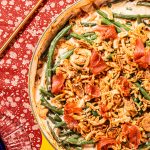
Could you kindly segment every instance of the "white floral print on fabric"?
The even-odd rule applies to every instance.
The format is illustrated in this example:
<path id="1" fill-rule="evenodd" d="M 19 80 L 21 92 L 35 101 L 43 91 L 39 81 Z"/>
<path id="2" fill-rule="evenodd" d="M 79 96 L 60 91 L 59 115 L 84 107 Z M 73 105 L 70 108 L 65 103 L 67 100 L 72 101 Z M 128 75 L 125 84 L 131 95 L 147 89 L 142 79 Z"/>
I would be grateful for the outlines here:
<path id="1" fill-rule="evenodd" d="M 42 34 L 46 28 L 55 17 L 60 13 L 62 9 L 71 4 L 75 0 L 47 0 L 42 8 L 40 8 L 39 12 L 26 27 L 24 31 L 20 35 L 8 51 L 7 51 L 5 56 L 0 61 L 0 111 L 5 108 L 6 112 L 9 110 L 13 113 L 8 112 L 10 117 L 13 119 L 17 119 L 21 123 L 22 123 L 29 136 L 30 140 L 32 144 L 32 149 L 36 150 L 40 149 L 41 143 L 41 133 L 33 117 L 29 100 L 28 91 L 28 75 L 29 65 L 31 61 L 32 53 L 34 52 L 36 45 Z M 0 48 L 11 34 L 15 28 L 24 18 L 29 12 L 35 4 L 36 4 L 37 0 L 1 0 L 0 3 Z"/>

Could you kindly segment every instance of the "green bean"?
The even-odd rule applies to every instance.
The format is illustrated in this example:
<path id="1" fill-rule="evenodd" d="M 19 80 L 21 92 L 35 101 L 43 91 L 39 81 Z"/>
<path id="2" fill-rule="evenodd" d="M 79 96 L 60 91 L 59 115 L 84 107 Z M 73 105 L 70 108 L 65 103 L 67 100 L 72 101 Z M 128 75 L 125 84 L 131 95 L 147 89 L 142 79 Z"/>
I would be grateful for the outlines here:
<path id="1" fill-rule="evenodd" d="M 92 110 L 91 112 L 93 116 L 99 116 L 99 113 L 98 115 L 97 111 Z"/>
<path id="2" fill-rule="evenodd" d="M 86 37 L 91 36 L 95 34 L 95 32 L 85 32 L 87 33 L 83 33 L 82 36 Z"/>
<path id="3" fill-rule="evenodd" d="M 146 41 L 146 46 L 150 47 L 150 40 L 148 41 Z"/>
<path id="4" fill-rule="evenodd" d="M 141 86 L 142 83 L 142 80 L 139 79 L 138 82 Z"/>
<path id="5" fill-rule="evenodd" d="M 73 54 L 73 50 L 75 50 L 74 49 L 70 50 L 66 52 L 61 55 L 59 60 L 58 60 L 52 69 L 52 71 L 55 71 L 56 69 L 60 64 L 61 60 L 67 59 Z"/>
<path id="6" fill-rule="evenodd" d="M 137 5 L 142 6 L 146 6 L 150 7 L 150 2 L 144 1 L 141 1 L 137 2 Z"/>
<path id="7" fill-rule="evenodd" d="M 86 27 L 92 27 L 98 25 L 95 23 L 93 23 L 81 22 L 81 26 L 82 25 Z"/>
<path id="8" fill-rule="evenodd" d="M 71 38 L 70 34 L 64 37 L 67 41 L 68 40 Z"/>
<path id="9" fill-rule="evenodd" d="M 137 104 L 139 104 L 140 107 L 143 103 L 141 101 Z"/>
<path id="10" fill-rule="evenodd" d="M 141 116 L 143 114 L 143 110 L 142 109 L 138 111 L 138 116 Z"/>
<path id="11" fill-rule="evenodd" d="M 139 98 L 132 97 L 133 101 L 137 103 L 139 103 L 140 102 Z"/>
<path id="12" fill-rule="evenodd" d="M 74 133 L 74 131 L 68 130 L 69 131 L 64 131 L 64 132 L 59 134 L 59 136 L 66 136 Z"/>
<path id="13" fill-rule="evenodd" d="M 95 32 L 86 32 L 88 33 L 83 33 L 82 35 L 90 40 L 95 40 L 97 38 L 97 34 L 96 36 Z"/>
<path id="14" fill-rule="evenodd" d="M 52 114 L 48 113 L 47 116 L 54 125 L 56 123 L 54 119 L 51 115 Z"/>
<path id="15" fill-rule="evenodd" d="M 89 43 L 90 44 L 92 44 L 94 42 L 90 40 L 82 35 L 80 35 L 76 33 L 71 33 L 70 35 L 75 38 L 81 40 L 83 40 Z"/>
<path id="16" fill-rule="evenodd" d="M 115 53 L 110 53 L 107 57 L 108 60 L 112 60 L 112 58 L 114 54 Z"/>
<path id="17" fill-rule="evenodd" d="M 137 18 L 137 22 L 139 25 L 142 21 L 140 15 L 138 15 Z"/>
<path id="18" fill-rule="evenodd" d="M 52 135 L 55 140 L 59 143 L 60 143 L 60 140 L 59 139 L 52 128 L 51 127 L 48 121 L 47 122 L 48 128 L 49 128 Z"/>
<path id="19" fill-rule="evenodd" d="M 112 3 L 117 3 L 122 2 L 122 0 L 113 0 Z"/>
<path id="20" fill-rule="evenodd" d="M 70 57 L 73 53 L 74 49 L 73 49 L 71 50 L 70 50 L 64 53 L 60 56 L 60 59 L 66 59 Z"/>
<path id="21" fill-rule="evenodd" d="M 52 93 L 47 91 L 42 87 L 40 89 L 40 94 L 49 98 L 52 97 L 54 97 Z"/>
<path id="22" fill-rule="evenodd" d="M 104 12 L 100 10 L 96 10 L 98 14 L 102 16 L 103 17 L 108 19 L 108 15 Z"/>
<path id="23" fill-rule="evenodd" d="M 109 20 L 105 18 L 102 18 L 101 21 L 103 24 L 109 25 L 113 25 L 113 23 Z"/>
<path id="24" fill-rule="evenodd" d="M 64 141 L 66 145 L 67 144 L 72 144 L 77 145 L 78 141 L 78 140 L 79 139 L 69 138 Z"/>
<path id="25" fill-rule="evenodd" d="M 114 13 L 113 14 L 115 18 L 120 18 L 127 19 L 136 20 L 137 19 L 137 15 L 127 15 Z"/>
<path id="26" fill-rule="evenodd" d="M 112 7 L 112 3 L 111 2 L 107 2 L 107 5 L 110 9 Z"/>
<path id="27" fill-rule="evenodd" d="M 61 122 L 62 120 L 57 113 L 54 117 L 54 120 L 58 122 Z"/>
<path id="28" fill-rule="evenodd" d="M 52 70 L 52 59 L 55 48 L 56 45 L 59 40 L 71 29 L 71 25 L 70 25 L 66 27 L 61 30 L 55 37 L 52 41 L 49 48 L 48 55 L 47 66 L 46 73 L 46 77 L 47 83 L 46 81 L 47 87 L 47 91 L 49 91 L 51 86 L 51 82 Z"/>
<path id="29" fill-rule="evenodd" d="M 143 144 L 141 145 L 139 145 L 138 150 L 143 150 L 143 149 L 145 145 Z"/>
<path id="30" fill-rule="evenodd" d="M 56 123 L 55 128 L 63 127 L 67 125 L 66 124 L 63 120 L 62 122 Z"/>
<path id="31" fill-rule="evenodd" d="M 132 8 L 130 7 L 126 7 L 126 10 L 130 10 L 131 12 Z"/>
<path id="32" fill-rule="evenodd" d="M 91 36 L 90 39 L 91 40 L 93 40 L 97 39 L 97 35 L 95 34 Z"/>
<path id="33" fill-rule="evenodd" d="M 92 140 L 89 141 L 83 140 L 81 141 L 80 141 L 79 145 L 92 144 L 94 144 L 94 141 Z"/>
<path id="34" fill-rule="evenodd" d="M 150 24 L 145 21 L 147 20 L 143 20 L 143 22 L 146 26 L 150 27 Z"/>
<path id="35" fill-rule="evenodd" d="M 142 18 L 150 18 L 150 15 L 145 15 L 147 14 L 143 15 L 139 15 L 141 19 Z M 137 16 L 138 18 L 138 15 Z"/>
<path id="36" fill-rule="evenodd" d="M 143 103 L 139 100 L 139 98 L 132 97 L 133 101 L 139 105 L 140 107 Z"/>
<path id="37" fill-rule="evenodd" d="M 132 20 L 136 20 L 138 16 L 140 16 L 140 18 L 150 18 L 150 15 L 139 15 L 140 14 L 136 15 L 129 15 L 123 14 L 119 13 L 121 14 L 113 13 L 114 17 L 117 18 L 127 19 Z"/>
<path id="38" fill-rule="evenodd" d="M 126 25 L 131 26 L 132 26 L 132 23 L 130 22 L 126 22 Z"/>
<path id="39" fill-rule="evenodd" d="M 119 27 L 123 28 L 127 31 L 132 30 L 124 24 L 122 24 L 119 22 L 113 21 L 113 25 L 114 24 Z"/>
<path id="40" fill-rule="evenodd" d="M 72 134 L 70 138 L 75 138 L 76 139 L 80 138 L 80 135 L 76 134 L 73 134 L 73 136 Z"/>
<path id="41" fill-rule="evenodd" d="M 143 144 L 138 147 L 138 150 L 144 150 L 142 149 L 149 150 L 150 148 L 150 142 L 147 142 Z"/>
<path id="42" fill-rule="evenodd" d="M 41 99 L 42 105 L 46 107 L 51 111 L 54 113 L 56 113 L 60 115 L 63 115 L 63 110 L 56 108 L 58 107 L 52 106 L 43 96 Z"/>
<path id="43" fill-rule="evenodd" d="M 70 148 L 70 144 L 65 141 L 64 139 L 62 142 L 63 147 L 68 150 L 69 150 L 71 149 L 67 149 Z"/>
<path id="44" fill-rule="evenodd" d="M 117 22 L 108 18 L 107 15 L 107 14 L 100 10 L 97 10 L 97 13 L 101 15 L 103 17 L 101 21 L 102 21 L 102 23 L 109 25 L 115 25 L 116 28 L 118 32 L 122 32 L 121 31 L 120 27 L 126 29 L 124 30 L 128 31 L 131 29 L 125 25 L 120 23 L 121 22 Z"/>
<path id="45" fill-rule="evenodd" d="M 105 18 L 102 18 L 101 21 L 103 24 L 110 25 L 114 25 L 111 21 Z M 117 26 L 115 25 L 116 28 L 118 33 L 122 32 L 121 31 L 121 29 Z"/>
<path id="46" fill-rule="evenodd" d="M 67 150 L 71 150 L 71 149 L 70 145 L 64 145 L 63 147 Z"/>
<path id="47" fill-rule="evenodd" d="M 67 140 L 66 138 L 66 142 L 71 144 L 81 146 L 87 144 L 94 144 L 93 140 L 88 141 L 79 139 L 72 138 L 68 138 Z"/>
<path id="48" fill-rule="evenodd" d="M 141 86 L 137 81 L 135 84 L 139 89 L 141 93 L 144 97 L 145 99 L 150 100 L 150 96 L 147 91 L 143 88 Z"/>
<path id="49" fill-rule="evenodd" d="M 148 142 L 145 143 L 146 146 L 150 146 L 150 141 Z"/>

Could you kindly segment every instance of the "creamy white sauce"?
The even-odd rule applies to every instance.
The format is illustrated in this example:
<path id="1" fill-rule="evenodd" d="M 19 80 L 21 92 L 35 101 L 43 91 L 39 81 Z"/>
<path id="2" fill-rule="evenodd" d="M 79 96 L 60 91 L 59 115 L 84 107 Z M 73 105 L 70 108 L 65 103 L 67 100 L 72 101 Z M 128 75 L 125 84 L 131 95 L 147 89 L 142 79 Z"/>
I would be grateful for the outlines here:
<path id="1" fill-rule="evenodd" d="M 40 89 L 42 87 L 45 88 L 47 86 L 45 85 L 45 73 L 46 73 L 47 63 L 44 64 L 41 74 L 43 75 L 41 76 L 40 83 L 39 85 L 37 85 L 37 87 L 36 87 L 36 92 L 35 92 L 35 95 L 36 95 L 36 101 L 37 103 L 40 101 L 41 95 L 40 95 Z M 50 102 L 50 101 L 49 101 Z M 51 104 L 51 103 L 50 104 Z"/>
<path id="2" fill-rule="evenodd" d="M 149 7 L 141 6 L 136 6 L 137 1 L 132 1 L 134 2 L 127 2 L 129 3 L 124 2 L 113 4 L 111 9 L 112 9 L 113 12 L 118 13 L 126 14 L 130 15 L 130 14 L 134 15 L 141 14 L 145 14 L 150 15 L 150 9 Z M 131 7 L 131 11 L 130 9 Z"/>
<path id="3" fill-rule="evenodd" d="M 72 44 L 73 46 L 78 47 L 80 46 L 78 42 L 77 44 L 77 42 L 74 38 L 70 38 L 68 41 L 68 43 Z"/>
<path id="4" fill-rule="evenodd" d="M 63 55 L 67 50 L 67 48 L 60 48 L 59 50 L 58 48 L 58 53 L 56 57 L 55 63 L 59 61 L 60 60 L 59 56 Z"/>
<path id="5" fill-rule="evenodd" d="M 48 64 L 45 63 L 42 70 L 41 74 L 43 74 L 41 76 L 40 83 L 41 84 L 37 85 L 35 95 L 36 93 L 36 102 L 38 103 L 40 100 L 40 96 L 41 98 L 40 93 L 40 89 L 41 87 L 45 87 L 45 79 L 46 65 Z"/>
<path id="6" fill-rule="evenodd" d="M 93 13 L 89 14 L 89 16 L 85 18 L 81 18 L 81 22 L 87 22 L 96 23 L 96 21 L 99 21 L 100 17 L 98 13 L 96 12 L 91 12 Z M 95 17 L 92 21 L 91 19 L 94 15 Z"/>

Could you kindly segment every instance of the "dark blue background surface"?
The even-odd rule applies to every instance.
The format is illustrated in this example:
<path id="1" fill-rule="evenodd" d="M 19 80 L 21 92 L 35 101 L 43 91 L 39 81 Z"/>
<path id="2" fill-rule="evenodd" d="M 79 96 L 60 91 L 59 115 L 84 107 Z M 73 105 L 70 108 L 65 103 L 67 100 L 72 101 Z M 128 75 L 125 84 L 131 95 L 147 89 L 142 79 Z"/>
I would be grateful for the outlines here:
<path id="1" fill-rule="evenodd" d="M 4 144 L 1 139 L 0 137 L 0 150 L 5 150 L 5 148 Z"/>

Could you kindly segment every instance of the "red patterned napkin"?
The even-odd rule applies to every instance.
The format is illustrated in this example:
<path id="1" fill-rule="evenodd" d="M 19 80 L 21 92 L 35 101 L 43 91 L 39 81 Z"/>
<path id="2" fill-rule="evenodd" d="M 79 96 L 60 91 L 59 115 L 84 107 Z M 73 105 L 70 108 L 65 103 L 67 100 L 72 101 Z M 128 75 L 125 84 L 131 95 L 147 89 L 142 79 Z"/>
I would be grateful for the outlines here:
<path id="1" fill-rule="evenodd" d="M 66 5 L 73 3 L 73 0 L 48 0 L 44 2 L 44 6 L 40 8 L 39 12 L 30 22 L 23 31 L 18 38 L 7 52 L 3 59 L 0 60 L 0 112 L 4 111 L 9 117 L 9 121 L 12 122 L 16 120 L 21 124 L 23 125 L 23 130 L 26 131 L 30 140 L 33 150 L 39 149 L 41 145 L 41 133 L 39 130 L 38 126 L 35 121 L 31 112 L 31 107 L 29 102 L 28 89 L 28 74 L 29 66 L 31 59 L 33 51 L 34 52 L 36 45 L 42 34 L 46 28 L 55 17 L 60 13 L 62 9 L 66 7 Z M 0 0 L 0 48 L 7 39 L 11 34 L 15 28 L 24 18 L 35 4 L 38 0 Z M 6 137 L 5 133 L 2 135 Z"/>

